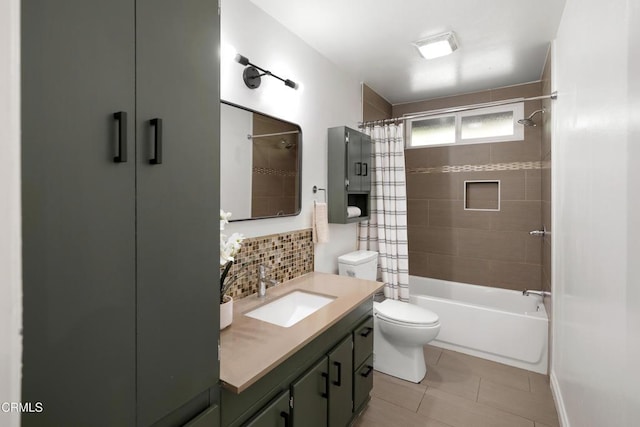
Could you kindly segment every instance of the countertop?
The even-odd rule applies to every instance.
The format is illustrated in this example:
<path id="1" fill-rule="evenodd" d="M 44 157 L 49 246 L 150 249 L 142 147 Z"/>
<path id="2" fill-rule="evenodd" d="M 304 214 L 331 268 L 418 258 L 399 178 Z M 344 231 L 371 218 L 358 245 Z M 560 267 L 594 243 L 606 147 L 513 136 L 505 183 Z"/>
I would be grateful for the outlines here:
<path id="1" fill-rule="evenodd" d="M 241 393 L 305 345 L 321 334 L 366 300 L 382 287 L 383 283 L 324 273 L 312 272 L 286 282 L 278 286 L 268 288 L 266 297 L 258 299 L 254 294 L 234 302 L 233 323 L 220 332 L 220 378 L 224 387 L 235 393 Z M 245 316 L 243 314 L 296 290 L 300 290 L 335 297 L 334 301 L 290 327 L 285 328 Z"/>

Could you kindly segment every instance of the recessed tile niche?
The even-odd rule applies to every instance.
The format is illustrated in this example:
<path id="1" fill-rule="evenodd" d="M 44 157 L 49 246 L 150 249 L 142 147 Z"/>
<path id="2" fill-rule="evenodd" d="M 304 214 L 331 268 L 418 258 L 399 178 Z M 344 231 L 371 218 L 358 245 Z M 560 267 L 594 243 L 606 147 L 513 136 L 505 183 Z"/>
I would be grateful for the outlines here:
<path id="1" fill-rule="evenodd" d="M 473 181 L 464 181 L 464 209 L 467 210 L 490 211 L 500 211 L 500 180 L 475 180 Z"/>

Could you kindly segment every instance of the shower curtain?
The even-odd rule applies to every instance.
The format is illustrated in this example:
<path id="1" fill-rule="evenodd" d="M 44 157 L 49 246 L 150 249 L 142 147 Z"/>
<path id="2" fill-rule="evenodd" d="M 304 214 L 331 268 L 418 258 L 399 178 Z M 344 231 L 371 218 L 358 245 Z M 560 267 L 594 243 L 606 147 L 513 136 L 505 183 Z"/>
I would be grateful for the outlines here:
<path id="1" fill-rule="evenodd" d="M 372 174 L 372 185 L 370 197 L 370 221 L 361 222 L 359 228 L 358 249 L 375 251 L 379 252 L 378 265 L 384 285 L 384 293 L 386 298 L 408 301 L 409 297 L 408 280 L 408 263 L 407 213 L 405 167 L 404 156 L 404 134 L 403 124 L 377 125 L 365 128 L 365 133 L 371 136 L 373 157 Z"/>

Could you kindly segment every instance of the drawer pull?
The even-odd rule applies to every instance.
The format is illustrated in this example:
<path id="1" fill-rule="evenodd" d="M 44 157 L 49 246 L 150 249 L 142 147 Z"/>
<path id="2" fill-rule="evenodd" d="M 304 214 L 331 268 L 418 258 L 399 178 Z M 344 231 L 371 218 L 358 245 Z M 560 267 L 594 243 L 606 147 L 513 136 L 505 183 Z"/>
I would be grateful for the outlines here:
<path id="1" fill-rule="evenodd" d="M 342 365 L 341 363 L 336 361 L 335 363 L 334 361 L 334 366 L 336 366 L 338 371 L 337 373 L 337 377 L 338 377 L 337 381 L 333 381 L 333 384 L 336 386 L 340 387 L 341 385 L 342 369 Z"/>
<path id="2" fill-rule="evenodd" d="M 155 118 L 150 121 L 150 126 L 155 129 L 153 141 L 153 155 L 148 162 L 153 165 L 157 165 L 162 164 L 162 151 L 163 129 L 163 123 L 161 118 Z"/>
<path id="3" fill-rule="evenodd" d="M 369 365 L 367 365 L 367 370 L 365 372 L 361 372 L 360 375 L 365 378 L 369 376 L 373 370 L 373 366 Z"/>
<path id="4" fill-rule="evenodd" d="M 118 123 L 117 140 L 118 140 L 117 145 L 118 146 L 117 155 L 114 156 L 114 163 L 123 163 L 127 162 L 127 113 L 123 111 L 120 111 L 113 114 L 114 120 Z"/>
<path id="5" fill-rule="evenodd" d="M 284 427 L 289 427 L 289 414 L 286 412 L 281 410 L 280 415 L 284 420 Z"/>
<path id="6" fill-rule="evenodd" d="M 367 337 L 373 330 L 373 328 L 367 327 L 360 332 L 360 336 L 363 337 Z"/>
<path id="7" fill-rule="evenodd" d="M 324 379 L 325 385 L 325 390 L 322 394 L 321 392 L 321 397 L 328 399 L 329 381 L 329 377 L 328 373 L 322 372 L 321 375 Z"/>

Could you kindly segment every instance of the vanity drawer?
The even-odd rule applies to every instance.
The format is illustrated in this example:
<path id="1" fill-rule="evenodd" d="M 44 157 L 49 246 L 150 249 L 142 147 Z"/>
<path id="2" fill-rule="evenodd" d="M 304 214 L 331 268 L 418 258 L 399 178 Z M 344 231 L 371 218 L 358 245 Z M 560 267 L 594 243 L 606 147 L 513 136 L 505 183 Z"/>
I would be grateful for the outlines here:
<path id="1" fill-rule="evenodd" d="M 353 382 L 354 386 L 354 410 L 358 410 L 359 407 L 367 401 L 370 392 L 373 386 L 373 355 L 371 354 L 354 372 L 354 378 Z"/>
<path id="2" fill-rule="evenodd" d="M 360 366 L 373 352 L 373 317 L 370 316 L 355 328 L 353 333 L 354 349 L 354 366 Z"/>

